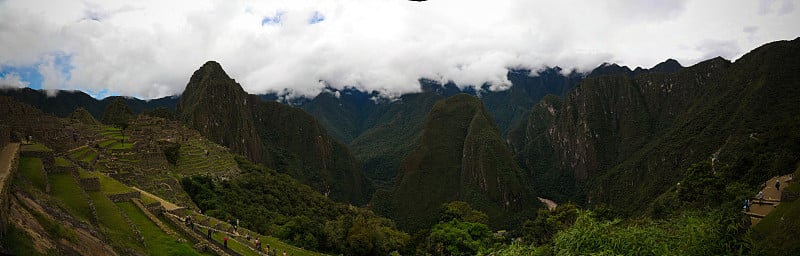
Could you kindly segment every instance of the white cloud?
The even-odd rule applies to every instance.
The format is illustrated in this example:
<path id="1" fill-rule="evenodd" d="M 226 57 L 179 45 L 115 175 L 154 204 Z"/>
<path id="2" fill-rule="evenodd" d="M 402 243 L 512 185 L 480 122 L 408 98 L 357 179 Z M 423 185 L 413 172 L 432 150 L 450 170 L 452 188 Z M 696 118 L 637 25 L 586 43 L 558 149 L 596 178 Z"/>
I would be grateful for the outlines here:
<path id="1" fill-rule="evenodd" d="M 443 81 L 451 80 L 461 85 L 479 85 L 489 82 L 498 90 L 509 86 L 505 74 L 508 67 L 536 69 L 547 65 L 588 70 L 603 62 L 616 62 L 622 65 L 650 67 L 668 58 L 675 58 L 686 66 L 713 55 L 734 58 L 766 42 L 797 37 L 800 33 L 797 14 L 793 10 L 795 0 L 754 1 L 658 0 L 636 1 L 564 1 L 548 2 L 519 0 L 489 1 L 436 0 L 419 3 L 399 0 L 286 1 L 154 1 L 80 1 L 8 0 L 0 3 L 0 66 L 27 66 L 37 64 L 44 78 L 43 88 L 78 89 L 97 92 L 106 90 L 116 94 L 151 98 L 181 93 L 193 71 L 207 60 L 216 60 L 252 94 L 290 89 L 291 95 L 311 95 L 321 92 L 326 84 L 338 88 L 349 86 L 395 95 L 418 90 L 417 79 L 422 77 Z M 68 56 L 69 64 L 53 60 L 52 56 Z"/>
<path id="2" fill-rule="evenodd" d="M 19 88 L 26 87 L 30 84 L 28 82 L 22 81 L 18 73 L 12 72 L 11 72 L 1 76 L 0 77 L 0 88 L 3 87 L 15 87 Z"/>
<path id="3" fill-rule="evenodd" d="M 758 13 L 760 15 L 767 15 L 773 12 L 774 7 L 778 7 L 776 11 L 778 15 L 783 15 L 788 14 L 794 11 L 794 0 L 759 0 Z M 780 6 L 775 5 L 780 2 Z"/>

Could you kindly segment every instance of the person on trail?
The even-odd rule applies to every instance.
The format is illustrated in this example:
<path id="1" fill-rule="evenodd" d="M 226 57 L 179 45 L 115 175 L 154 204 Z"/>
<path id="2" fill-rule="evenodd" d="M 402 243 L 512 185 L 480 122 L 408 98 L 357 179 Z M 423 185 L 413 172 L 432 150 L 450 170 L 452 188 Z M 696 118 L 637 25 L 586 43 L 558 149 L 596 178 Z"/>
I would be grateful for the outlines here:
<path id="1" fill-rule="evenodd" d="M 260 250 L 261 248 L 259 239 L 256 236 L 254 243 L 257 249 Z"/>
<path id="2" fill-rule="evenodd" d="M 287 255 L 286 251 L 283 251 L 283 256 L 287 256 Z"/>
<path id="3" fill-rule="evenodd" d="M 778 191 L 780 191 L 780 179 L 777 179 L 776 182 L 775 186 Z"/>
<path id="4" fill-rule="evenodd" d="M 748 199 L 745 199 L 744 202 L 743 208 L 745 212 L 749 212 L 749 209 L 750 203 Z"/>
<path id="5" fill-rule="evenodd" d="M 226 235 L 223 239 L 224 244 L 224 248 L 228 248 L 228 236 Z"/>
<path id="6" fill-rule="evenodd" d="M 764 201 L 764 196 L 765 198 L 763 191 L 759 191 L 758 196 L 759 201 L 762 202 Z"/>
<path id="7" fill-rule="evenodd" d="M 210 239 L 211 239 L 211 233 L 212 231 L 210 227 L 209 227 L 207 231 L 207 238 Z"/>

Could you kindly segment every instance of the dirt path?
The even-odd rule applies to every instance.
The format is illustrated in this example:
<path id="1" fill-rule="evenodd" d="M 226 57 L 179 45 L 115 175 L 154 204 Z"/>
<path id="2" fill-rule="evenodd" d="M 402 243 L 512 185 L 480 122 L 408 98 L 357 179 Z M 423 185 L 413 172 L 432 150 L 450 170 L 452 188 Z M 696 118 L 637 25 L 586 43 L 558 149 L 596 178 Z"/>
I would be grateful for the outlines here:
<path id="1" fill-rule="evenodd" d="M 8 143 L 4 148 L 0 149 L 0 188 L 2 188 L 12 167 L 12 161 L 19 150 L 19 143 Z"/>
<path id="2" fill-rule="evenodd" d="M 553 201 L 551 200 L 539 197 L 538 198 L 537 196 L 538 200 L 547 205 L 548 210 L 552 211 L 556 209 L 558 205 Z"/>
<path id="3" fill-rule="evenodd" d="M 762 219 L 758 216 L 765 216 L 775 209 L 780 204 L 780 191 L 775 187 L 776 181 L 780 180 L 781 184 L 780 189 L 785 189 L 788 185 L 788 181 L 789 175 L 785 175 L 783 176 L 776 176 L 768 180 L 765 186 L 761 191 L 764 195 L 764 202 L 759 201 L 757 194 L 751 197 L 751 205 L 748 213 L 757 215 L 751 215 L 751 224 L 755 225 Z"/>
<path id="4" fill-rule="evenodd" d="M 175 209 L 182 208 L 182 207 L 176 205 L 159 197 L 149 193 L 149 192 L 140 189 L 136 187 L 131 187 L 134 189 L 138 191 L 143 194 L 155 199 L 161 203 L 165 208 L 165 210 L 170 211 Z"/>

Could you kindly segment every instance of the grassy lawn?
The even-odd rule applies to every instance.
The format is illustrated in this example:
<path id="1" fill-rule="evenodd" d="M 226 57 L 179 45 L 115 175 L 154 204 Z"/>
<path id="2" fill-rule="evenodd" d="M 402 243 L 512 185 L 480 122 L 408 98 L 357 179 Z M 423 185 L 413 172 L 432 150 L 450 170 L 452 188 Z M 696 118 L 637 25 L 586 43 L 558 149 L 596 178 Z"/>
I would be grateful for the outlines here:
<path id="1" fill-rule="evenodd" d="M 84 147 L 83 149 L 77 150 L 70 154 L 69 153 L 69 158 L 74 159 L 81 159 L 87 152 L 91 150 L 92 149 L 88 147 Z"/>
<path id="2" fill-rule="evenodd" d="M 79 177 L 82 178 L 89 178 L 94 177 L 96 176 L 91 173 L 90 173 L 82 168 L 76 168 L 78 169 Z"/>
<path id="3" fill-rule="evenodd" d="M 238 253 L 242 255 L 248 255 L 257 256 L 258 254 L 246 246 L 231 238 L 229 238 L 228 243 L 228 248 L 229 248 Z M 219 232 L 215 232 L 213 233 L 212 234 L 212 239 L 220 243 L 221 244 L 223 244 L 223 238 L 226 234 Z M 207 232 L 207 230 L 201 228 L 201 231 L 206 232 Z"/>
<path id="4" fill-rule="evenodd" d="M 303 256 L 322 256 L 327 255 L 320 253 L 306 250 L 292 246 L 281 241 L 274 237 L 264 236 L 257 234 L 250 234 L 254 237 L 258 237 L 262 244 L 262 251 L 269 243 L 271 249 L 276 248 L 281 256 L 283 251 L 286 251 L 288 255 Z M 253 251 L 244 247 L 245 246 L 237 243 L 233 244 L 229 240 L 229 245 L 232 249 L 245 255 L 250 255 Z M 202 215 L 192 214 L 192 218 L 198 221 L 205 219 L 209 219 L 209 226 L 214 227 L 216 224 L 224 222 L 214 218 L 210 218 Z M 211 236 L 215 240 L 222 243 L 223 234 L 218 232 Z M 241 252 L 236 248 L 247 249 L 247 252 Z M 207 230 L 201 228 L 204 235 Z M 225 226 L 229 226 L 226 223 Z"/>
<path id="5" fill-rule="evenodd" d="M 73 166 L 73 163 L 66 159 L 61 157 L 56 157 L 54 158 L 55 162 L 55 166 L 60 167 L 68 167 Z"/>
<path id="6" fill-rule="evenodd" d="M 292 246 L 280 241 L 276 238 L 267 236 L 259 236 L 259 240 L 260 240 L 264 248 L 266 244 L 270 244 L 271 248 L 277 248 L 280 256 L 284 250 L 288 255 L 299 256 L 320 256 L 327 255 L 321 253 L 309 251 Z"/>
<path id="7" fill-rule="evenodd" d="M 49 152 L 54 151 L 42 144 L 36 143 L 33 144 L 27 145 L 22 145 L 21 147 L 21 151 L 28 151 L 45 152 Z"/>
<path id="8" fill-rule="evenodd" d="M 80 160 L 81 161 L 89 163 L 93 161 L 98 155 L 94 150 L 91 150 L 82 156 Z"/>
<path id="9" fill-rule="evenodd" d="M 122 158 L 118 158 L 117 161 L 125 163 L 137 163 L 141 161 L 138 159 L 132 159 Z"/>
<path id="10" fill-rule="evenodd" d="M 133 149 L 133 143 L 130 143 L 127 142 L 123 143 L 116 143 L 112 145 L 108 148 L 110 149 L 115 150 Z"/>
<path id="11" fill-rule="evenodd" d="M 158 228 L 155 223 L 151 222 L 132 202 L 122 202 L 117 204 L 128 216 L 137 227 L 144 237 L 145 241 L 147 254 L 152 255 L 202 255 L 202 254 L 194 250 L 191 244 L 178 242 L 176 238 L 168 235 Z"/>
<path id="12" fill-rule="evenodd" d="M 114 140 L 108 139 L 110 140 L 105 140 L 99 143 L 99 145 L 100 147 L 105 148 L 117 142 L 118 141 Z"/>
<path id="13" fill-rule="evenodd" d="M 119 208 L 101 192 L 96 191 L 88 193 L 95 205 L 97 212 L 99 221 L 102 227 L 102 231 L 109 239 L 111 244 L 116 248 L 129 248 L 142 251 L 143 249 L 138 243 L 134 232 L 121 214 Z"/>
<path id="14" fill-rule="evenodd" d="M 105 135 L 109 138 L 116 140 L 121 140 L 128 141 L 130 140 L 130 136 L 126 134 L 126 135 L 123 136 L 122 134 L 118 132 L 114 132 L 114 133 L 103 134 Z"/>
<path id="15" fill-rule="evenodd" d="M 154 198 L 145 194 L 142 194 L 141 198 L 142 202 L 144 205 L 148 205 L 155 202 L 157 202 L 159 201 Z"/>
<path id="16" fill-rule="evenodd" d="M 43 171 L 43 165 L 41 159 L 37 158 L 21 157 L 19 161 L 19 170 L 22 175 L 31 182 L 34 186 L 40 190 L 44 191 L 45 189 L 46 183 Z"/>
<path id="17" fill-rule="evenodd" d="M 68 209 L 72 214 L 80 219 L 88 221 L 90 219 L 91 213 L 87 199 L 83 195 L 82 190 L 78 185 L 72 175 L 65 173 L 58 173 L 56 174 L 52 174 L 48 176 L 51 186 L 51 195 L 58 199 L 66 205 Z"/>
<path id="18" fill-rule="evenodd" d="M 122 183 L 112 178 L 106 176 L 100 173 L 91 173 L 99 178 L 101 186 L 101 191 L 105 194 L 116 194 L 129 192 L 134 190 Z"/>

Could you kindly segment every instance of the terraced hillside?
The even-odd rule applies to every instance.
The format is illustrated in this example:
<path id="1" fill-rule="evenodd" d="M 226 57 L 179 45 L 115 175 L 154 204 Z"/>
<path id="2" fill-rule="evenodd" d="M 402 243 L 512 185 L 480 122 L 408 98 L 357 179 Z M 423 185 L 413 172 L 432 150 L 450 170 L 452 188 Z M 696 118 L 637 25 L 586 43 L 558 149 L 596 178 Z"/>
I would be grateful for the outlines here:
<path id="1" fill-rule="evenodd" d="M 13 194 L 11 221 L 12 226 L 8 235 L 4 237 L 2 250 L 21 255 L 49 254 L 118 255 L 259 255 L 267 244 L 279 252 L 287 252 L 293 255 L 323 255 L 284 244 L 273 237 L 263 235 L 241 228 L 235 231 L 228 223 L 173 204 L 146 192 L 141 192 L 112 178 L 115 173 L 104 173 L 97 171 L 88 171 L 75 161 L 81 161 L 90 155 L 113 149 L 114 143 L 103 143 L 99 150 L 86 147 L 76 150 L 64 157 L 54 157 L 52 150 L 40 144 L 30 144 L 22 147 L 18 174 L 13 184 L 19 190 Z M 182 225 L 183 218 L 175 214 L 192 216 L 198 223 L 194 231 Z M 248 240 L 245 235 L 262 240 L 264 247 L 257 248 L 253 240 Z M 230 237 L 228 248 L 224 248 L 222 236 Z M 210 240 L 205 235 L 208 229 L 212 229 L 213 236 Z M 175 211 L 161 214 L 162 210 Z"/>
<path id="2" fill-rule="evenodd" d="M 293 255 L 322 255 L 281 242 L 277 238 L 239 228 L 235 230 L 226 222 L 201 214 L 179 181 L 185 177 L 203 177 L 215 181 L 230 180 L 241 175 L 239 159 L 227 149 L 205 139 L 196 131 L 188 129 L 175 122 L 156 117 L 140 116 L 132 119 L 125 129 L 95 124 L 87 125 L 72 119 L 55 119 L 57 129 L 76 129 L 75 136 L 26 138 L 18 164 L 19 169 L 14 180 L 11 225 L 7 236 L 1 236 L 0 252 L 27 255 L 46 254 L 105 255 L 258 255 L 270 243 L 273 253 L 285 251 Z M 212 225 L 202 225 L 198 220 L 194 231 L 183 224 L 186 214 Z M 295 181 L 292 186 L 332 204 L 330 200 Z M 260 249 L 247 235 L 251 238 L 258 237 L 263 243 Z M 229 247 L 224 249 L 223 236 L 229 236 Z M 11 128 L 23 131 L 29 128 L 22 124 Z M 309 195 L 292 194 L 301 201 Z M 214 230 L 211 238 L 204 236 L 208 229 Z M 291 219 L 285 218 L 276 224 L 282 225 Z M 43 115 L 32 110 L 26 114 Z M 23 118 L 13 115 L 0 118 Z M 283 174 L 280 178 L 292 180 Z"/>

